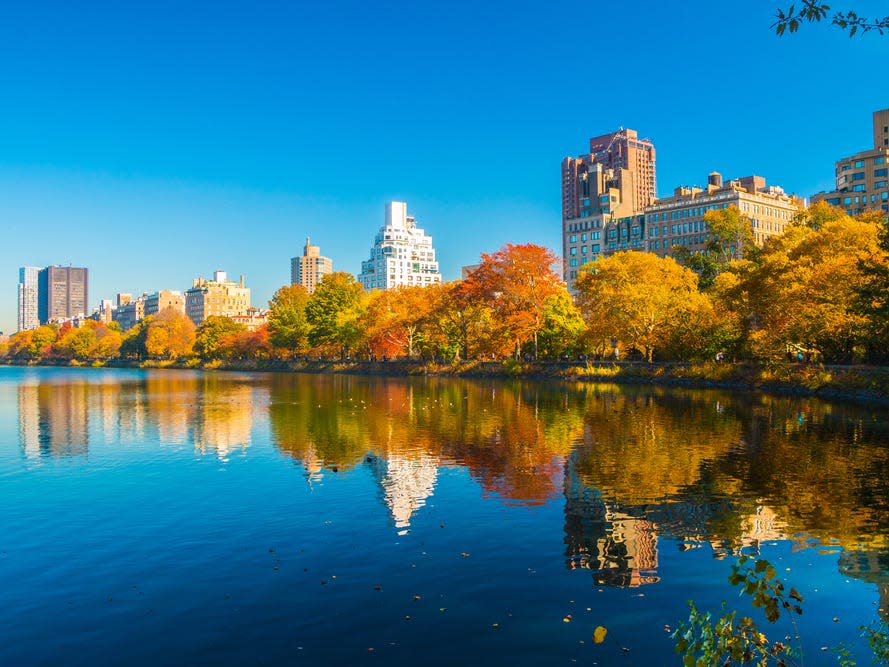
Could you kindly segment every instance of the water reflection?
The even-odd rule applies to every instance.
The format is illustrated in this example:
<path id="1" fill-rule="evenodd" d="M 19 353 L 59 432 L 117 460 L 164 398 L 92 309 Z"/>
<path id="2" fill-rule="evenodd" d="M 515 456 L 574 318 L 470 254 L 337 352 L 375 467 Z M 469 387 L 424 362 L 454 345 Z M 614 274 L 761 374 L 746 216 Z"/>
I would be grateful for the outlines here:
<path id="1" fill-rule="evenodd" d="M 257 424 L 268 418 L 269 436 L 277 451 L 293 460 L 309 485 L 359 467 L 375 480 L 396 532 L 408 532 L 437 488 L 442 468 L 456 465 L 467 471 L 484 495 L 512 505 L 564 504 L 563 544 L 555 545 L 568 569 L 590 569 L 599 585 L 634 586 L 657 583 L 664 574 L 658 571 L 664 548 L 707 548 L 715 558 L 777 540 L 791 540 L 799 546 L 833 545 L 840 554 L 839 570 L 889 591 L 889 489 L 889 423 L 879 409 L 809 400 L 703 392 L 561 384 L 478 382 L 429 378 L 413 380 L 330 376 L 207 374 L 163 371 L 97 380 L 87 374 L 18 386 L 19 439 L 22 453 L 27 458 L 84 457 L 96 442 L 123 448 L 147 441 L 149 434 L 163 446 L 193 448 L 196 454 L 226 460 L 246 453 L 254 443 Z"/>
<path id="2" fill-rule="evenodd" d="M 154 437 L 163 445 L 192 444 L 198 454 L 210 454 L 224 460 L 236 452 L 244 452 L 251 445 L 251 434 L 255 418 L 254 405 L 265 390 L 246 381 L 192 373 L 164 372 L 111 381 L 98 381 L 94 378 L 80 376 L 62 381 L 58 377 L 36 384 L 19 384 L 18 389 L 19 439 L 22 454 L 29 459 L 88 455 L 91 440 L 123 446 L 142 443 Z"/>

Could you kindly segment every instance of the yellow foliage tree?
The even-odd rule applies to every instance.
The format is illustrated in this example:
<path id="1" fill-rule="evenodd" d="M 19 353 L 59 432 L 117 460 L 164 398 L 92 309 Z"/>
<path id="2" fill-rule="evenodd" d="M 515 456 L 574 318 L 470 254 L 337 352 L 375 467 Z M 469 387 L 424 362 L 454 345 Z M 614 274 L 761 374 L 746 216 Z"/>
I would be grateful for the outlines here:
<path id="1" fill-rule="evenodd" d="M 154 316 L 148 325 L 145 342 L 145 350 L 150 357 L 175 358 L 188 355 L 192 353 L 195 340 L 195 326 L 186 315 L 172 308 L 167 308 Z"/>
<path id="2" fill-rule="evenodd" d="M 592 336 L 597 339 L 617 339 L 626 346 L 638 349 L 648 361 L 652 361 L 655 351 L 666 346 L 674 332 L 675 324 L 702 305 L 707 298 L 698 291 L 698 279 L 694 272 L 677 264 L 672 258 L 661 258 L 651 253 L 622 252 L 587 265 L 580 272 L 575 284 L 578 294 L 577 301 Z"/>

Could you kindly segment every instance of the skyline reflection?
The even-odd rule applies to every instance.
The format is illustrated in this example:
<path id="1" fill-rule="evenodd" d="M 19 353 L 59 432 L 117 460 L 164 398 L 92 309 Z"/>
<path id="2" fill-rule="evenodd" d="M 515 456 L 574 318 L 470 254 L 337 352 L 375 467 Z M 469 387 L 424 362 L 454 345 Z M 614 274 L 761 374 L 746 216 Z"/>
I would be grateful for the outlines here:
<path id="1" fill-rule="evenodd" d="M 797 547 L 820 545 L 843 549 L 838 567 L 849 576 L 876 584 L 884 597 L 889 589 L 889 493 L 884 482 L 889 472 L 889 428 L 877 409 L 795 398 L 703 391 L 545 383 L 274 374 L 251 376 L 233 374 L 162 371 L 128 375 L 114 382 L 97 382 L 83 376 L 18 386 L 18 432 L 21 455 L 30 460 L 88 456 L 94 446 L 130 447 L 155 437 L 162 447 L 182 447 L 223 462 L 246 454 L 258 442 L 257 424 L 266 424 L 273 450 L 296 463 L 308 485 L 351 471 L 364 471 L 375 484 L 395 533 L 404 534 L 414 526 L 438 488 L 443 468 L 464 468 L 483 496 L 506 504 L 532 507 L 563 503 L 563 544 L 557 546 L 566 568 L 591 570 L 598 585 L 633 586 L 656 584 L 664 576 L 658 570 L 664 548 L 707 548 L 716 559 L 774 541 L 790 541 Z"/>

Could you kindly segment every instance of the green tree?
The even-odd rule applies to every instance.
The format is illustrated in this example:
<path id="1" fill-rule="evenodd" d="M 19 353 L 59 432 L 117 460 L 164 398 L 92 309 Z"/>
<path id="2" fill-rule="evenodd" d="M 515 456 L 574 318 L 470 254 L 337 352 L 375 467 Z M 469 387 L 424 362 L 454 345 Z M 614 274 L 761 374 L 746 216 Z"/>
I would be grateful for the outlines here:
<path id="1" fill-rule="evenodd" d="M 354 348 L 360 338 L 360 332 L 356 322 L 361 310 L 363 288 L 350 273 L 335 272 L 324 276 L 311 296 L 306 307 L 306 318 L 311 327 L 308 337 L 311 345 L 320 349 L 345 355 Z"/>
<path id="2" fill-rule="evenodd" d="M 543 326 L 539 334 L 539 345 L 541 356 L 545 358 L 556 359 L 567 353 L 575 353 L 579 351 L 580 343 L 587 329 L 581 313 L 566 290 L 550 297 L 544 304 L 543 317 Z"/>
<path id="3" fill-rule="evenodd" d="M 234 335 L 247 330 L 246 326 L 227 317 L 221 316 L 210 316 L 200 324 L 195 335 L 195 352 L 204 359 L 218 359 L 221 355 L 221 342 L 225 337 Z"/>
<path id="4" fill-rule="evenodd" d="M 286 349 L 292 354 L 299 354 L 307 350 L 310 327 L 306 311 L 310 298 L 305 288 L 300 285 L 293 285 L 280 287 L 275 293 L 269 303 L 270 311 L 268 321 L 269 338 L 272 345 L 278 348 Z"/>

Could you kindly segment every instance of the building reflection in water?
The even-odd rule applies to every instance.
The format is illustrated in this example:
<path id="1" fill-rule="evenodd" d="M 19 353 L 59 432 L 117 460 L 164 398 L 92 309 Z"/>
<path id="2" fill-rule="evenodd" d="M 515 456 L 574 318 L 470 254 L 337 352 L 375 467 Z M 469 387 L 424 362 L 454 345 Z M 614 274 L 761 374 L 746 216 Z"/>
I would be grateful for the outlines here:
<path id="1" fill-rule="evenodd" d="M 19 434 L 21 451 L 25 457 L 32 458 L 47 456 L 86 456 L 89 448 L 88 386 L 82 383 L 72 384 L 54 384 L 23 385 L 18 388 Z"/>
<path id="2" fill-rule="evenodd" d="M 245 452 L 250 445 L 253 420 L 253 388 L 246 384 L 218 383 L 215 378 L 208 378 L 192 418 L 194 447 L 203 454 L 214 453 L 221 460 L 225 461 L 235 452 Z"/>
<path id="3" fill-rule="evenodd" d="M 422 456 L 411 458 L 395 455 L 391 455 L 387 458 L 368 455 L 366 461 L 381 488 L 384 501 L 389 510 L 398 533 L 402 535 L 408 532 L 412 515 L 425 505 L 427 499 L 433 494 L 437 478 L 439 463 L 438 459 L 430 456 Z"/>
<path id="4" fill-rule="evenodd" d="M 658 541 L 655 524 L 644 517 L 636 516 L 618 509 L 613 502 L 606 501 L 598 490 L 586 486 L 577 475 L 572 464 L 574 458 L 570 456 L 566 464 L 565 485 L 565 522 L 566 566 L 570 569 L 587 569 L 595 571 L 594 580 L 599 585 L 631 587 L 658 582 Z"/>

